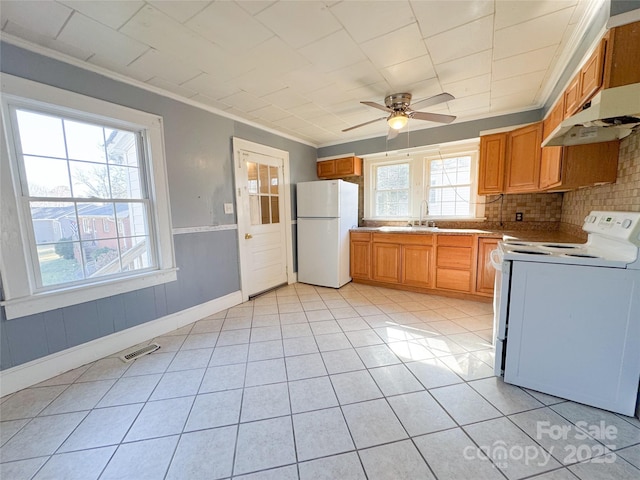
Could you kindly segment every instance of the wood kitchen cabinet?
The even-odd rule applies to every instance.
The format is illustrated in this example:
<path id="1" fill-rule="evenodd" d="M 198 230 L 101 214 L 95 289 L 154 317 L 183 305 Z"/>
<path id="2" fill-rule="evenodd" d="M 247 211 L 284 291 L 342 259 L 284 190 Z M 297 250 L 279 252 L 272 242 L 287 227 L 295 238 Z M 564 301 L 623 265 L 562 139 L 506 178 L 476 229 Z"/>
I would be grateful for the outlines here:
<path id="1" fill-rule="evenodd" d="M 472 261 L 474 253 L 474 237 L 471 235 L 439 235 L 437 239 L 436 262 L 436 288 L 464 292 L 471 292 L 472 266 Z"/>
<path id="2" fill-rule="evenodd" d="M 432 278 L 433 274 L 433 235 L 404 235 L 401 247 L 401 284 L 417 287 L 432 288 L 433 284 Z"/>
<path id="3" fill-rule="evenodd" d="M 317 162 L 317 177 L 325 179 L 331 179 L 342 178 L 350 176 L 358 176 L 362 175 L 362 158 L 354 156 L 349 156 L 349 157 L 327 160 Z"/>
<path id="4" fill-rule="evenodd" d="M 570 116 L 581 110 L 584 104 L 589 101 L 602 86 L 604 73 L 603 68 L 605 55 L 607 44 L 607 39 L 603 38 L 599 45 L 574 77 L 567 88 L 564 93 L 564 118 Z"/>
<path id="5" fill-rule="evenodd" d="M 491 252 L 497 248 L 499 238 L 483 237 L 479 237 L 478 240 L 475 293 L 482 295 L 492 297 L 494 292 L 494 285 L 496 272 L 491 262 Z"/>
<path id="6" fill-rule="evenodd" d="M 541 152 L 542 130 L 542 122 L 537 123 L 508 132 L 505 177 L 505 193 L 525 193 L 537 191 L 539 187 Z"/>
<path id="7" fill-rule="evenodd" d="M 478 177 L 478 194 L 482 195 L 503 193 L 504 184 L 504 178 L 505 158 L 508 133 L 504 132 L 480 137 L 480 153 Z"/>
<path id="8" fill-rule="evenodd" d="M 619 148 L 619 140 L 609 142 L 565 147 L 544 147 L 542 151 L 540 188 L 550 192 L 557 192 L 573 190 L 584 187 L 615 182 L 617 178 L 617 171 Z"/>
<path id="9" fill-rule="evenodd" d="M 377 243 L 374 233 L 374 240 L 372 244 L 372 279 L 377 281 L 391 283 L 400 283 L 401 247 L 399 244 L 391 243 Z"/>
<path id="10" fill-rule="evenodd" d="M 603 88 L 611 88 L 640 82 L 640 33 L 640 21 L 613 28 L 608 32 L 606 37 L 607 43 L 604 62 Z"/>
<path id="11" fill-rule="evenodd" d="M 351 240 L 350 247 L 350 274 L 353 279 L 371 279 L 371 233 L 365 232 L 351 232 L 350 235 Z"/>

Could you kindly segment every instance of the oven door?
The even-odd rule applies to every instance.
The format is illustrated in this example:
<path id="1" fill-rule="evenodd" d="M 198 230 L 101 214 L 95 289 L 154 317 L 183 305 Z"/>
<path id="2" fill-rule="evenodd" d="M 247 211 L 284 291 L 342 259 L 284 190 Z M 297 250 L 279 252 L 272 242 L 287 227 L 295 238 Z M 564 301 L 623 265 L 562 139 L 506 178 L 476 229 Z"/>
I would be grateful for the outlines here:
<path id="1" fill-rule="evenodd" d="M 501 250 L 497 249 L 492 251 L 490 256 L 491 262 L 496 270 L 494 290 L 494 302 L 493 342 L 495 349 L 494 374 L 501 377 L 504 373 L 504 361 L 506 353 L 506 339 L 508 320 L 508 308 L 510 285 L 511 261 L 505 261 Z"/>

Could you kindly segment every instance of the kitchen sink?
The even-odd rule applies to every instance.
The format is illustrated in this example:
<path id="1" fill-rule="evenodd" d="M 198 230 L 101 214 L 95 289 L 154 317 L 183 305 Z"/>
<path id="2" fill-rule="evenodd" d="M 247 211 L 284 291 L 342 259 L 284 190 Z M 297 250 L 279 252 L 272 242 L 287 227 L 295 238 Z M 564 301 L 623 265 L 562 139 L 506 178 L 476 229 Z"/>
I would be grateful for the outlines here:
<path id="1" fill-rule="evenodd" d="M 438 227 L 420 226 L 389 226 L 385 227 L 380 227 L 380 232 L 432 232 L 440 230 Z"/>

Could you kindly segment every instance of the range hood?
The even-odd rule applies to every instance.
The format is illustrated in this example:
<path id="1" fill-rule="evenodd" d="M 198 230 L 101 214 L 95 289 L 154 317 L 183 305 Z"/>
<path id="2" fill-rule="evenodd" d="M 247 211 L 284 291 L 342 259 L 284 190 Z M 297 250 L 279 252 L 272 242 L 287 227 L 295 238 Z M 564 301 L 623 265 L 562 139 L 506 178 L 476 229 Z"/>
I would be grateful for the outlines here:
<path id="1" fill-rule="evenodd" d="M 588 107 L 566 119 L 543 141 L 542 146 L 567 146 L 606 142 L 626 137 L 640 126 L 640 83 L 605 89 L 601 91 L 593 97 Z"/>

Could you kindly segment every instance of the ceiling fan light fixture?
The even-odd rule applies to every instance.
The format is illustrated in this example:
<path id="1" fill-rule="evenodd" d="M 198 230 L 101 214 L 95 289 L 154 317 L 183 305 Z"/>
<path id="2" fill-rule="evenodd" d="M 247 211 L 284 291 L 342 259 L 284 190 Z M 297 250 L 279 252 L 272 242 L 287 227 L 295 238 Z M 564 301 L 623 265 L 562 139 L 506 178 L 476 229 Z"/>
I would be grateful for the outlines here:
<path id="1" fill-rule="evenodd" d="M 406 126 L 408 122 L 408 117 L 405 113 L 401 112 L 395 112 L 388 117 L 387 122 L 390 128 L 396 130 L 400 130 Z"/>

